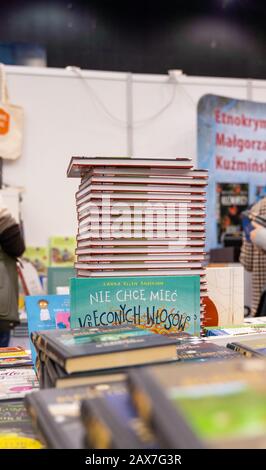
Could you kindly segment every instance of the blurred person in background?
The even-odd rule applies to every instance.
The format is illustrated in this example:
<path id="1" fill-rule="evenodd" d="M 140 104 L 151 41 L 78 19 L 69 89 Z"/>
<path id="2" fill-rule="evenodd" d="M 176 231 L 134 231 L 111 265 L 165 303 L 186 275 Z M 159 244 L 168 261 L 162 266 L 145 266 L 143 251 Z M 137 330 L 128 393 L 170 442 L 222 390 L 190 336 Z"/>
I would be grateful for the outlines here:
<path id="1" fill-rule="evenodd" d="M 252 292 L 251 315 L 255 317 L 261 296 L 261 295 L 266 286 L 266 230 L 256 224 L 252 223 L 255 229 L 251 231 L 250 236 L 251 241 L 248 241 L 244 236 L 240 257 L 240 261 L 246 270 L 252 273 Z M 266 218 L 266 197 L 265 197 L 252 206 L 252 212 L 265 218 Z"/>
<path id="2" fill-rule="evenodd" d="M 18 278 L 16 262 L 18 257 L 22 255 L 25 249 L 25 246 L 21 230 L 19 225 L 12 216 L 4 203 L 1 194 L 0 196 L 0 347 L 7 347 L 9 343 L 11 330 L 19 323 L 18 302 Z"/>

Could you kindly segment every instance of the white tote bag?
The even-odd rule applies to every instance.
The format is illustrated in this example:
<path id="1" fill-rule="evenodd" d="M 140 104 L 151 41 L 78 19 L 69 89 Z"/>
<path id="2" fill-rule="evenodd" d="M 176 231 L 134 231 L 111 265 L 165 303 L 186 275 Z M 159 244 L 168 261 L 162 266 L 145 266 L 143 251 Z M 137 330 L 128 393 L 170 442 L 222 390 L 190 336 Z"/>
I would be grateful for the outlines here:
<path id="1" fill-rule="evenodd" d="M 9 100 L 4 64 L 0 64 L 0 157 L 4 159 L 14 160 L 21 156 L 22 152 L 23 132 L 24 112 L 22 107 L 11 104 Z"/>

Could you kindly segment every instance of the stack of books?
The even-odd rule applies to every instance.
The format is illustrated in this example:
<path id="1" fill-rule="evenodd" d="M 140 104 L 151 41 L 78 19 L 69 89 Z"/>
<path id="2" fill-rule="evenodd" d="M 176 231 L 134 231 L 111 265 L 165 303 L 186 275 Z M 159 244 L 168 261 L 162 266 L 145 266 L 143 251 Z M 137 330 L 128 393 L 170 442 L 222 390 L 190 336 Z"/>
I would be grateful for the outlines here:
<path id="1" fill-rule="evenodd" d="M 77 248 L 76 252 L 77 258 L 75 265 L 78 277 L 112 277 L 165 275 L 172 276 L 185 276 L 198 275 L 201 279 L 201 296 L 205 294 L 204 245 L 205 241 L 205 211 L 207 174 L 206 170 L 195 170 L 190 159 L 182 158 L 160 160 L 156 159 L 108 158 L 97 157 L 93 158 L 72 157 L 67 173 L 68 177 L 80 177 L 81 181 L 76 196 L 76 202 L 78 221 Z"/>
<path id="2" fill-rule="evenodd" d="M 94 385 L 70 388 L 65 390 L 57 389 L 42 390 L 28 395 L 25 399 L 25 404 L 36 431 L 41 437 L 43 443 L 46 447 L 54 449 L 156 449 L 161 447 L 154 434 L 139 416 L 133 404 L 125 382 L 118 381 L 111 384 L 104 382 L 100 385 Z"/>
<path id="3" fill-rule="evenodd" d="M 25 404 L 35 429 L 46 447 L 58 449 L 86 448 L 95 449 L 158 449 L 227 448 L 265 448 L 266 440 L 265 416 L 266 394 L 265 379 L 266 365 L 265 361 L 256 359 L 237 359 L 228 361 L 214 362 L 152 365 L 148 367 L 129 368 L 125 378 L 116 377 L 112 382 L 103 380 L 83 386 L 43 390 L 26 395 Z"/>
<path id="4" fill-rule="evenodd" d="M 0 369 L 4 369 L 9 368 L 31 366 L 33 365 L 32 360 L 30 354 L 23 348 L 19 346 L 16 346 L 12 347 L 8 347 L 0 348 Z"/>
<path id="5" fill-rule="evenodd" d="M 158 364 L 176 362 L 176 367 L 183 362 L 202 362 L 228 360 L 234 359 L 242 354 L 226 347 L 217 345 L 209 341 L 182 332 L 177 335 L 157 335 L 145 329 L 123 326 L 124 327 L 92 328 L 74 329 L 67 331 L 56 331 L 34 332 L 32 337 L 37 353 L 36 365 L 41 389 L 48 388 L 67 388 L 77 386 L 100 384 L 126 380 L 128 369 L 148 364 Z"/>
<path id="6" fill-rule="evenodd" d="M 234 341 L 238 341 L 238 338 L 242 340 L 248 339 L 248 338 L 256 340 L 257 339 L 261 339 L 266 337 L 266 323 L 262 320 L 260 321 L 258 316 L 258 321 L 251 322 L 247 323 L 248 322 L 238 325 L 230 325 L 222 327 L 205 327 L 204 329 L 205 339 L 210 341 L 218 345 L 226 346 L 230 342 Z"/>
<path id="7" fill-rule="evenodd" d="M 232 361 L 188 364 L 184 363 L 178 366 L 178 373 L 175 372 L 176 365 L 166 365 L 135 370 L 129 370 L 128 375 L 129 388 L 133 403 L 139 415 L 152 430 L 162 445 L 171 448 L 256 448 L 265 449 L 266 441 L 266 423 L 265 419 L 266 399 L 266 384 L 265 380 L 266 362 L 260 359 L 237 359 Z"/>
<path id="8" fill-rule="evenodd" d="M 23 348 L 19 347 L 9 347 L 5 348 L 0 348 L 0 449 L 21 448 L 40 448 L 42 445 L 36 436 L 31 424 L 31 421 L 27 414 L 23 401 L 25 395 L 38 389 L 39 385 L 32 364 L 31 358 Z"/>
<path id="9" fill-rule="evenodd" d="M 60 449 L 74 448 L 107 449 L 122 449 L 199 448 L 216 446 L 217 442 L 205 439 L 203 426 L 203 434 L 196 432 L 194 424 L 190 422 L 190 415 L 180 408 L 183 403 L 182 399 L 187 395 L 189 408 L 191 399 L 193 409 L 197 407 L 193 400 L 199 400 L 199 408 L 194 419 L 202 420 L 201 406 L 209 404 L 208 388 L 209 382 L 220 380 L 220 376 L 217 371 L 230 382 L 241 379 L 244 369 L 246 379 L 249 370 L 244 368 L 239 353 L 185 333 L 177 335 L 171 334 L 167 336 L 155 334 L 147 330 L 129 326 L 122 327 L 88 328 L 35 332 L 31 335 L 38 354 L 42 388 L 49 388 L 25 396 L 25 404 L 37 432 L 46 447 Z M 251 362 L 251 376 L 260 375 L 261 371 L 256 362 Z M 210 410 L 206 412 L 209 422 L 209 413 L 218 413 L 220 404 L 215 402 L 214 412 L 210 401 Z M 151 382 L 147 383 L 146 373 L 155 375 L 155 383 L 147 390 Z M 182 398 L 175 408 L 172 398 L 173 393 Z M 228 393 L 226 385 L 220 389 L 222 395 Z M 207 394 L 206 403 L 200 400 L 203 392 Z M 159 392 L 161 377 L 166 380 Z M 266 365 L 262 362 L 262 373 Z M 224 446 L 222 440 L 218 446 Z"/>
<path id="10" fill-rule="evenodd" d="M 31 338 L 38 356 L 37 367 L 41 388 L 58 387 L 62 388 L 105 382 L 112 382 L 118 379 L 123 379 L 125 369 L 129 367 L 135 367 L 146 364 L 176 361 L 176 339 L 153 333 L 147 330 L 129 326 L 121 326 L 119 327 L 93 328 L 85 328 L 65 330 L 52 330 L 33 332 Z"/>

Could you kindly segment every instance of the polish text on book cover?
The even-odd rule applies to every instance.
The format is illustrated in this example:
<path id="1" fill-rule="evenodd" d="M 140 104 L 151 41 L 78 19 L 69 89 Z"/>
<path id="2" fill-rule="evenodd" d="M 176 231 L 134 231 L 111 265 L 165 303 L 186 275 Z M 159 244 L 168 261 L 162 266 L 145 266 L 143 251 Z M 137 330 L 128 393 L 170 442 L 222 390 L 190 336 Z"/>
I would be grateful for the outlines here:
<path id="1" fill-rule="evenodd" d="M 148 328 L 155 332 L 164 333 L 182 331 L 198 335 L 200 331 L 200 276 L 150 276 L 152 277 L 102 278 L 71 278 L 71 315 L 70 320 L 71 328 L 88 327 L 104 327 L 112 325 L 123 325 L 128 324 Z"/>

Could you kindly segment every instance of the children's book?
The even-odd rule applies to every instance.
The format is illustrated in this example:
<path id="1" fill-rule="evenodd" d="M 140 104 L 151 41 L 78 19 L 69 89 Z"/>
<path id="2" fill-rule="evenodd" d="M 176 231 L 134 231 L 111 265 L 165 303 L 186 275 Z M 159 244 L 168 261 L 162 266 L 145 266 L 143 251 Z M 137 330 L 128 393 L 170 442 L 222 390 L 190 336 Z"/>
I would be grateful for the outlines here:
<path id="1" fill-rule="evenodd" d="M 47 269 L 48 265 L 48 249 L 47 247 L 27 246 L 22 258 L 29 262 L 31 262 L 39 274 L 46 274 Z"/>
<path id="2" fill-rule="evenodd" d="M 74 278 L 70 280 L 71 290 L 71 328 L 90 327 L 102 327 L 110 325 L 134 325 L 146 328 L 159 333 L 183 331 L 198 336 L 200 332 L 200 276 L 150 276 L 148 277 L 122 277 L 110 278 L 106 277 L 100 278 Z"/>
<path id="3" fill-rule="evenodd" d="M 69 267 L 73 266 L 75 259 L 76 240 L 75 237 L 63 237 L 58 236 L 54 237 L 51 237 L 49 241 L 49 250 L 50 266 L 62 266 Z"/>
<path id="4" fill-rule="evenodd" d="M 25 301 L 28 323 L 29 338 L 33 331 L 56 329 L 66 329 L 70 328 L 70 299 L 69 295 L 46 295 L 42 296 L 26 296 Z M 32 342 L 30 342 L 33 364 L 35 364 L 36 358 L 36 352 Z"/>
<path id="5" fill-rule="evenodd" d="M 27 368 L 14 368 L 0 369 L 0 400 L 21 399 L 28 393 L 39 388 L 38 383 L 35 372 L 32 368 Z"/>

